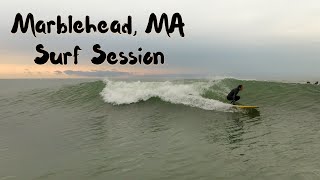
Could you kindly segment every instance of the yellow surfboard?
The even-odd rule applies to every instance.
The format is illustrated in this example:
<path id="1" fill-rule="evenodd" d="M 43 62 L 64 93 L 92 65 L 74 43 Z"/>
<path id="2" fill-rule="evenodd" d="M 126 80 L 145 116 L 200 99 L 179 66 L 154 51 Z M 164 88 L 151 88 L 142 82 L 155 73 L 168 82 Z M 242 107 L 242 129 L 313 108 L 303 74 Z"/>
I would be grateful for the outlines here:
<path id="1" fill-rule="evenodd" d="M 244 109 L 251 109 L 260 108 L 257 106 L 250 106 L 238 105 L 234 105 L 234 107 Z"/>

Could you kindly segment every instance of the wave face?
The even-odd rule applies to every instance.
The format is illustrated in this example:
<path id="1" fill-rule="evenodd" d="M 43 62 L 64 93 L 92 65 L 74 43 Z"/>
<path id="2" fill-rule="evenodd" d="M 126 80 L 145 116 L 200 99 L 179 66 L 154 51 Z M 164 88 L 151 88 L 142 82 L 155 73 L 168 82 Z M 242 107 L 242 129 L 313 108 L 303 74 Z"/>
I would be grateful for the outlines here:
<path id="1" fill-rule="evenodd" d="M 16 105 L 15 102 L 25 102 L 34 101 L 38 103 L 44 103 L 38 108 L 50 107 L 54 105 L 91 109 L 113 105 L 117 106 L 121 105 L 136 104 L 147 101 L 149 105 L 163 102 L 197 108 L 207 110 L 213 110 L 225 112 L 235 112 L 226 97 L 229 91 L 240 84 L 244 85 L 244 90 L 238 94 L 241 96 L 239 103 L 245 105 L 255 105 L 264 108 L 269 108 L 270 111 L 275 108 L 284 110 L 287 112 L 296 111 L 316 113 L 320 111 L 319 107 L 320 99 L 318 97 L 320 93 L 320 85 L 289 83 L 248 80 L 227 79 L 200 80 L 151 81 L 127 81 L 111 80 L 84 82 L 79 83 L 73 82 L 69 85 L 63 83 L 59 81 L 50 81 L 47 88 L 36 88 L 30 91 L 28 87 L 24 92 L 17 93 L 12 89 L 4 93 L 0 91 L 0 94 L 4 95 L 0 97 L 3 107 L 11 107 Z M 34 81 L 30 86 L 40 84 L 46 86 L 43 82 Z M 14 89 L 24 89 L 17 81 L 18 86 Z M 61 87 L 54 85 L 61 83 Z"/>
<path id="2" fill-rule="evenodd" d="M 105 80 L 106 85 L 102 92 L 100 93 L 103 98 L 105 102 L 110 103 L 115 105 L 128 104 L 136 103 L 142 101 L 146 101 L 152 98 L 160 98 L 161 100 L 175 104 L 181 104 L 193 107 L 195 107 L 207 110 L 222 110 L 224 111 L 231 110 L 231 105 L 222 102 L 217 100 L 203 97 L 206 92 L 210 91 L 210 88 L 217 84 L 220 81 L 198 82 L 172 82 L 168 81 L 164 82 L 143 82 L 139 81 L 133 82 L 117 81 Z"/>
<path id="3" fill-rule="evenodd" d="M 233 111 L 229 103 L 226 99 L 226 96 L 230 90 L 236 87 L 240 84 L 244 85 L 244 91 L 240 92 L 241 98 L 239 102 L 245 105 L 256 105 L 262 107 L 271 107 L 275 105 L 288 109 L 296 109 L 309 107 L 310 111 L 312 109 L 320 103 L 320 98 L 316 98 L 319 94 L 320 90 L 320 86 L 304 84 L 247 80 L 241 80 L 226 78 L 227 79 L 203 80 L 183 80 L 159 82 L 127 81 L 120 81 L 104 80 L 105 86 L 100 94 L 105 102 L 115 105 L 131 104 L 149 100 L 153 98 L 157 98 L 163 101 L 175 104 L 179 104 L 199 108 L 206 110 L 229 111 Z"/>
<path id="4" fill-rule="evenodd" d="M 134 104 L 147 101 L 149 105 L 162 102 L 207 110 L 212 110 L 226 112 L 235 112 L 226 97 L 230 90 L 234 88 L 240 84 L 244 85 L 244 90 L 238 94 L 241 96 L 239 103 L 245 105 L 255 105 L 264 108 L 270 108 L 269 110 L 276 108 L 286 110 L 287 112 L 294 111 L 299 111 L 315 113 L 320 111 L 319 107 L 320 98 L 316 98 L 320 95 L 320 86 L 307 84 L 288 83 L 248 80 L 240 80 L 228 78 L 223 79 L 203 80 L 186 80 L 164 81 L 128 81 L 110 80 L 75 83 L 68 85 L 55 86 L 54 84 L 64 83 L 57 81 L 50 81 L 51 85 L 46 88 L 36 88 L 33 90 L 27 90 L 23 93 L 17 93 L 12 90 L 5 94 L 7 97 L 0 98 L 0 101 L 4 102 L 3 106 L 7 107 L 10 100 L 28 102 L 28 98 L 32 101 L 43 104 L 41 108 L 54 105 L 75 107 L 80 108 L 98 108 L 105 105 L 109 106 L 112 105 L 116 106 Z M 12 96 L 16 98 L 9 98 L 8 94 Z M 15 106 L 14 102 L 8 106 Z M 20 85 L 17 89 L 23 89 Z"/>

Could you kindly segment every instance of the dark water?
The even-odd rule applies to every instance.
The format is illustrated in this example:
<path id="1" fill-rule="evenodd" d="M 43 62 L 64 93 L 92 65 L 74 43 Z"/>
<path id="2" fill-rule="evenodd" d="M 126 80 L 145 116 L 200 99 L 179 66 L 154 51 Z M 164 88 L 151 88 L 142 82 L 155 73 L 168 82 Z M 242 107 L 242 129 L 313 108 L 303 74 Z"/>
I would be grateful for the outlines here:
<path id="1" fill-rule="evenodd" d="M 117 179 L 236 179 L 320 179 L 320 96 L 320 86 L 311 85 L 225 79 L 220 81 L 194 80 L 163 82 L 143 82 L 131 81 L 127 82 L 111 81 L 59 80 L 0 80 L 0 179 Z M 240 94 L 242 104 L 259 106 L 259 110 L 242 111 L 236 110 L 226 103 L 224 94 L 239 84 L 243 84 L 245 88 Z"/>

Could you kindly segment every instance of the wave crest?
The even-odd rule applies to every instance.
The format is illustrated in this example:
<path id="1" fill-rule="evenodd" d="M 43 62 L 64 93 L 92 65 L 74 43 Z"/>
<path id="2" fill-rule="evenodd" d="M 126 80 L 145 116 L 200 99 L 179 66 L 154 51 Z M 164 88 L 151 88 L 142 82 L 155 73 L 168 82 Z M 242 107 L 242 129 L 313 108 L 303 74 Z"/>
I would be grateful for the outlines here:
<path id="1" fill-rule="evenodd" d="M 162 82 L 149 82 L 133 81 L 135 82 L 117 81 L 105 80 L 106 86 L 100 94 L 105 102 L 110 103 L 115 105 L 128 104 L 136 103 L 140 101 L 145 101 L 153 97 L 157 97 L 164 101 L 169 102 L 175 104 L 180 104 L 203 109 L 208 110 L 231 111 L 231 105 L 217 100 L 205 98 L 201 95 L 218 81 L 204 82 L 182 83 L 168 81 Z"/>

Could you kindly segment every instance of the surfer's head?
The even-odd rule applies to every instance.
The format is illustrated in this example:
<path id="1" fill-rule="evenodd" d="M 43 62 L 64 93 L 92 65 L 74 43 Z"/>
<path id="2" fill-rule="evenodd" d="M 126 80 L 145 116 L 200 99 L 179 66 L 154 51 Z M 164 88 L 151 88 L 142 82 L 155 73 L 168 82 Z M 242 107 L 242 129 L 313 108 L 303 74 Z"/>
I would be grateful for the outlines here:
<path id="1" fill-rule="evenodd" d="M 243 89 L 243 85 L 238 85 L 238 88 L 241 92 Z"/>

